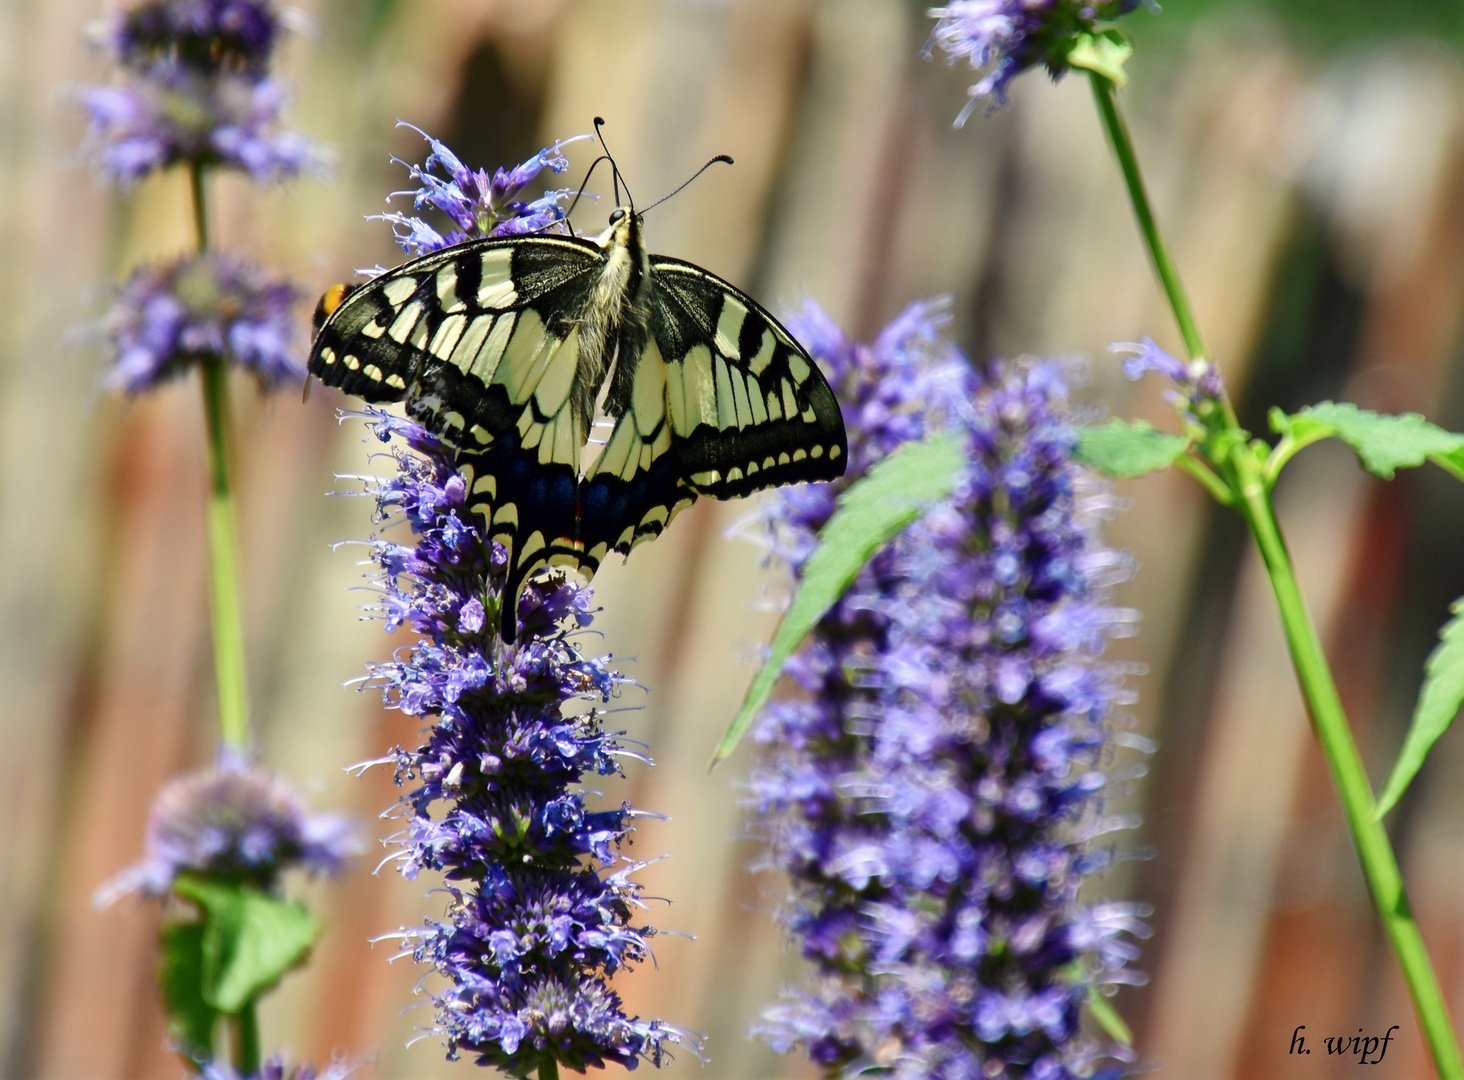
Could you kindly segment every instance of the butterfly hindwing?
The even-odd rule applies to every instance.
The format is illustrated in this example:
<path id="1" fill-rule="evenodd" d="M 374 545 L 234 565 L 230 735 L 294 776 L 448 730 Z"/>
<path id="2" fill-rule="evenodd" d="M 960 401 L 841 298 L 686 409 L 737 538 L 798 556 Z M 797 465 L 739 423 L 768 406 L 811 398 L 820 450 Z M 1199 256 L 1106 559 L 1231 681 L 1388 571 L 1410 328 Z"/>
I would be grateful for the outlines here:
<path id="1" fill-rule="evenodd" d="M 691 264 L 653 254 L 648 339 L 632 366 L 624 356 L 619 363 L 633 371 L 624 411 L 581 487 L 581 540 L 586 553 L 614 551 L 626 554 L 640 542 L 658 536 L 676 514 L 701 495 L 729 499 L 790 482 L 834 479 L 843 474 L 847 446 L 839 407 L 829 386 L 808 355 L 774 317 L 739 289 Z"/>

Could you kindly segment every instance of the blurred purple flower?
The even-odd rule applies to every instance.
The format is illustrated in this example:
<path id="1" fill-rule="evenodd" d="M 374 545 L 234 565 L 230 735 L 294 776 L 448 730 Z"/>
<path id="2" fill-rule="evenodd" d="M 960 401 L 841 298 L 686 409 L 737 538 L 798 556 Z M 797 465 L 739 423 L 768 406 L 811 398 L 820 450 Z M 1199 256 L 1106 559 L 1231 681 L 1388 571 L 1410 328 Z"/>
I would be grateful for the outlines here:
<path id="1" fill-rule="evenodd" d="M 765 751 L 752 779 L 752 808 L 768 832 L 770 864 L 790 875 L 794 891 L 786 922 L 817 970 L 812 983 L 770 1008 L 759 1031 L 781 1053 L 801 1045 L 830 1077 L 877 1069 L 900 1080 L 1088 1077 L 1101 1052 L 1124 1057 L 1123 1049 L 1101 1047 L 1078 1031 L 1079 1008 L 1090 986 L 1141 980 L 1126 967 L 1137 951 L 1125 937 L 1146 935 L 1139 905 L 1079 903 L 1078 886 L 1109 859 L 1091 840 L 1132 823 L 1103 813 L 1101 759 L 1113 707 L 1130 700 L 1117 674 L 1097 661 L 1106 639 L 1126 632 L 1133 614 L 1108 605 L 1108 588 L 1128 573 L 1125 559 L 1104 549 L 1076 494 L 1085 477 L 1069 457 L 1076 438 L 1062 416 L 1064 388 L 1054 367 L 1027 360 L 973 370 L 937 339 L 937 308 L 909 308 L 871 347 L 851 345 L 813 308 L 792 324 L 845 399 L 853 481 L 889 445 L 950 427 L 968 439 L 971 459 L 950 500 L 927 513 L 870 563 L 787 668 L 806 695 L 768 706 L 753 731 Z M 806 552 L 833 507 L 795 491 L 775 494 L 772 521 L 783 552 Z"/>
<path id="2" fill-rule="evenodd" d="M 960 405 L 969 382 L 970 368 L 958 351 L 941 337 L 940 330 L 949 320 L 945 299 L 912 303 L 869 344 L 849 342 L 818 305 L 808 301 L 802 310 L 786 320 L 791 332 L 819 361 L 840 403 L 849 441 L 848 478 L 857 477 L 904 442 L 922 437 L 939 401 Z M 814 535 L 832 512 L 841 484 L 805 484 L 781 489 L 764 505 L 775 526 L 776 552 L 796 570 L 814 546 Z"/>
<path id="3" fill-rule="evenodd" d="M 962 126 L 981 101 L 988 101 L 992 107 L 1007 102 L 1006 87 L 1015 76 L 1041 63 L 1055 80 L 1067 70 L 1067 55 L 1079 34 L 1091 34 L 1103 28 L 1100 24 L 1133 11 L 1141 0 L 959 0 L 953 3 L 929 9 L 928 14 L 938 20 L 923 54 L 928 58 L 937 48 L 953 63 L 963 60 L 974 70 L 985 72 L 981 79 L 968 89 L 969 102 L 957 117 L 956 126 Z"/>
<path id="4" fill-rule="evenodd" d="M 277 1053 L 266 1059 L 261 1065 L 258 1072 L 242 1075 L 229 1062 L 217 1060 L 199 1065 L 197 1080 L 345 1080 L 359 1068 L 359 1064 L 345 1060 L 337 1059 L 321 1070 L 307 1064 L 287 1065 L 283 1055 Z"/>
<path id="5" fill-rule="evenodd" d="M 279 129 L 286 94 L 279 83 L 231 74 L 202 75 L 182 67 L 158 68 L 147 78 L 135 77 L 112 86 L 84 88 L 80 99 L 89 116 L 89 152 L 107 178 L 125 187 L 154 171 L 178 163 L 244 170 L 262 184 L 325 171 L 329 159 L 324 147 L 298 133 Z"/>
<path id="6" fill-rule="evenodd" d="M 432 722 L 423 746 L 393 756 L 399 784 L 412 784 L 400 803 L 399 870 L 409 879 L 428 869 L 445 875 L 450 920 L 400 932 L 415 959 L 433 965 L 448 985 L 434 996 L 437 1029 L 446 1039 L 450 1059 L 463 1050 L 515 1075 L 525 1075 L 550 1057 L 577 1071 L 612 1061 L 631 1069 L 643 1058 L 659 1065 L 671 1043 L 697 1048 L 696 1037 L 657 1021 L 628 1017 L 606 978 L 648 954 L 649 927 L 632 925 L 641 890 L 629 877 L 638 867 L 616 851 L 638 813 L 627 803 L 593 810 L 583 777 L 620 773 L 618 758 L 635 755 L 604 729 L 598 707 L 564 713 L 568 703 L 607 703 L 625 681 L 603 658 L 583 655 L 570 637 L 592 621 L 589 590 L 559 574 L 535 580 L 519 600 L 517 640 L 507 646 L 496 632 L 506 560 L 502 545 L 485 543 L 452 449 L 409 421 L 371 410 L 377 436 L 406 443 L 393 449 L 397 475 L 371 483 L 379 523 L 406 520 L 414 537 L 411 547 L 381 539 L 374 542 L 380 600 L 371 608 L 391 631 L 402 625 L 418 636 L 390 662 L 372 666 L 372 680 L 391 707 Z"/>
<path id="7" fill-rule="evenodd" d="M 265 0 L 146 0 L 118 9 L 109 20 L 106 32 L 109 44 L 118 62 L 146 75 L 163 64 L 209 74 L 224 70 L 263 75 L 282 26 L 273 5 Z"/>
<path id="8" fill-rule="evenodd" d="M 445 144 L 408 123 L 399 121 L 397 126 L 410 128 L 424 137 L 433 149 L 421 166 L 393 158 L 408 169 L 417 189 L 392 193 L 412 196 L 414 210 L 435 209 L 448 217 L 453 225 L 445 235 L 421 217 L 395 212 L 376 216 L 392 224 L 397 242 L 410 255 L 414 257 L 480 237 L 520 235 L 545 230 L 563 219 L 562 201 L 571 193 L 568 189 L 554 189 L 527 203 L 515 197 L 546 168 L 557 174 L 569 167 L 563 148 L 590 136 L 578 136 L 554 143 L 512 170 L 497 169 L 491 176 L 485 168 L 473 172 Z"/>
<path id="9" fill-rule="evenodd" d="M 100 887 L 94 897 L 97 907 L 105 907 L 129 892 L 156 898 L 167 896 L 180 873 L 192 872 L 218 879 L 240 880 L 272 889 L 282 871 L 297 866 L 315 873 L 335 875 L 363 848 L 356 824 L 341 815 L 308 813 L 293 786 L 279 775 L 248 765 L 227 747 L 221 746 L 216 767 L 177 778 L 162 789 L 153 805 L 146 834 L 144 858 Z"/>
<path id="10" fill-rule="evenodd" d="M 282 381 L 305 378 L 293 310 L 299 294 L 289 282 L 272 277 L 247 260 L 227 254 L 208 254 L 140 268 L 118 291 L 103 325 L 115 358 L 106 380 L 109 386 L 137 394 L 179 374 L 206 357 L 220 358 L 250 371 L 267 387 Z"/>

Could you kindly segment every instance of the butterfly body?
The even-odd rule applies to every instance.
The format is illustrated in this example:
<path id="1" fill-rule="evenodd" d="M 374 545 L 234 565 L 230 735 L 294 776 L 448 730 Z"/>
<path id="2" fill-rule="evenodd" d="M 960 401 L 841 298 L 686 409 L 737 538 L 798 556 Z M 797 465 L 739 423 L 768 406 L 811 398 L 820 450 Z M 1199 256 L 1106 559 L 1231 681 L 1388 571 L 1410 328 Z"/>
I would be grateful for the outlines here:
<path id="1" fill-rule="evenodd" d="M 534 235 L 473 240 L 408 262 L 355 289 L 332 289 L 321 302 L 309 368 L 313 376 L 372 402 L 404 401 L 408 415 L 457 448 L 472 508 L 510 553 L 501 634 L 513 640 L 517 597 L 529 575 L 545 565 L 570 566 L 591 576 L 609 551 L 624 553 L 657 534 L 699 495 L 723 499 L 798 480 L 831 480 L 843 474 L 847 449 L 840 412 L 831 390 L 806 352 L 766 311 L 734 287 L 690 263 L 646 253 L 640 214 L 623 206 L 598 238 Z M 589 437 L 597 415 L 612 425 L 603 445 Z"/>

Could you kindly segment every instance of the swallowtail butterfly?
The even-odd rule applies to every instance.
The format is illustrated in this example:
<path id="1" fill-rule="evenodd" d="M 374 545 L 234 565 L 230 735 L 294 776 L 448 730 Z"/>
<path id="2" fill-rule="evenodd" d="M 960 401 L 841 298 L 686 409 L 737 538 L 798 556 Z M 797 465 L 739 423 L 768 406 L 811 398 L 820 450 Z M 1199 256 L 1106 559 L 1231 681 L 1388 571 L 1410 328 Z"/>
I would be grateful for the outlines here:
<path id="1" fill-rule="evenodd" d="M 334 285 L 320 301 L 309 371 L 325 383 L 373 402 L 405 401 L 407 414 L 456 448 L 473 509 L 510 554 L 499 633 L 513 641 L 518 597 L 529 575 L 546 566 L 570 566 L 591 577 L 609 551 L 625 554 L 663 531 L 674 516 L 700 496 L 731 499 L 779 484 L 837 479 L 844 473 L 847 445 L 840 410 L 831 389 L 809 355 L 772 315 L 738 289 L 695 265 L 645 252 L 641 214 L 623 205 L 600 236 L 530 235 L 473 240 L 417 258 L 354 288 Z M 614 423 L 602 446 L 589 443 L 592 422 L 601 413 Z"/>

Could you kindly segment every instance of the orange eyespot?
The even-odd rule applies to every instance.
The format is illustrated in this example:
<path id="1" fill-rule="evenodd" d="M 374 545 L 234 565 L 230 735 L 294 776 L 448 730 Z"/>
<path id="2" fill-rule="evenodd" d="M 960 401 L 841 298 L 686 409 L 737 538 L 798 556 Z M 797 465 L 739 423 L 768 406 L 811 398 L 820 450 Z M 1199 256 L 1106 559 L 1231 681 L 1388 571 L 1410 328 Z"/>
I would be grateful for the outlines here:
<path id="1" fill-rule="evenodd" d="M 313 319 L 313 328 L 317 332 L 324 322 L 338 309 L 348 293 L 356 287 L 342 282 L 331 286 L 325 291 L 316 307 Z"/>

